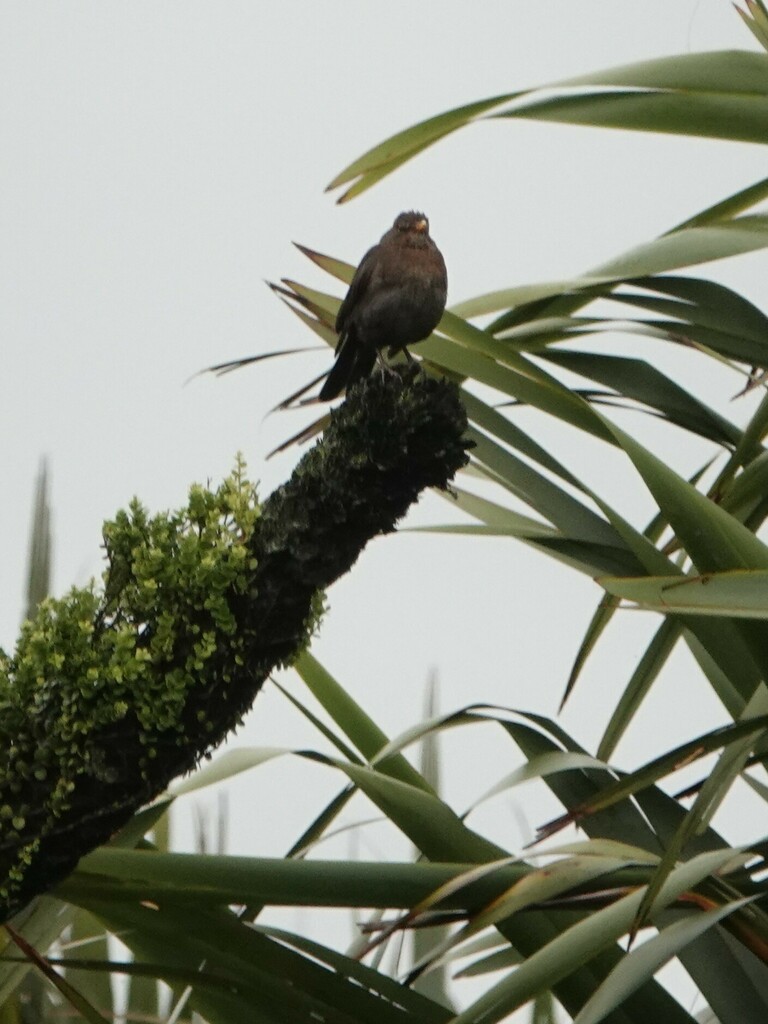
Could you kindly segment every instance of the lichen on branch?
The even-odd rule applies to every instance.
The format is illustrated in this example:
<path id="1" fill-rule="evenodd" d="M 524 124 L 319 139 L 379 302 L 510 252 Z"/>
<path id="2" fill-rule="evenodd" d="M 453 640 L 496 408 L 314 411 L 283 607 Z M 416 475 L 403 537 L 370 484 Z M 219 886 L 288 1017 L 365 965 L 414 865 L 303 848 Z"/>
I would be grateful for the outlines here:
<path id="1" fill-rule="evenodd" d="M 193 485 L 185 508 L 151 517 L 137 500 L 104 526 L 105 568 L 101 587 L 91 586 L 42 603 L 34 619 L 24 624 L 14 656 L 0 655 L 0 834 L 0 922 L 72 870 L 81 856 L 104 841 L 177 775 L 190 769 L 238 724 L 271 671 L 292 661 L 306 647 L 320 617 L 324 588 L 349 569 L 372 536 L 390 531 L 425 486 L 446 487 L 457 469 L 466 462 L 465 417 L 455 386 L 422 376 L 376 375 L 351 391 L 320 440 L 302 459 L 290 479 L 260 507 L 241 462 L 216 490 Z"/>

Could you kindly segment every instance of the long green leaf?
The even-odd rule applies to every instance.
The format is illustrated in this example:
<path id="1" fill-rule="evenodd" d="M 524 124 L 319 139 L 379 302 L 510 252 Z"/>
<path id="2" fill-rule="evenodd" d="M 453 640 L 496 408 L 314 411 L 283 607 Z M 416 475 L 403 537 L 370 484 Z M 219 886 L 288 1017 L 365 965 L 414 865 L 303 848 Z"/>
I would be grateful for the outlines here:
<path id="1" fill-rule="evenodd" d="M 598 757 L 604 760 L 610 759 L 618 744 L 661 670 L 666 663 L 682 632 L 682 625 L 677 621 L 667 619 L 661 624 L 639 661 L 618 701 L 601 738 L 598 748 Z"/>
<path id="2" fill-rule="evenodd" d="M 65 1001 L 78 1011 L 89 1024 L 106 1024 L 107 1020 L 89 1001 L 78 989 L 52 968 L 46 959 L 21 935 L 6 923 L 5 928 L 17 946 L 47 979 L 53 987 L 57 989 Z"/>
<path id="3" fill-rule="evenodd" d="M 567 824 L 612 806 L 639 792 L 663 778 L 709 753 L 729 746 L 752 736 L 768 730 L 768 714 L 763 714 L 713 730 L 668 751 L 632 772 L 624 774 L 621 778 L 605 787 L 581 806 L 572 807 L 568 814 L 540 830 L 547 835 Z"/>
<path id="4" fill-rule="evenodd" d="M 667 962 L 724 918 L 750 902 L 749 898 L 735 901 L 703 913 L 685 918 L 670 925 L 638 948 L 631 951 L 606 980 L 576 1018 L 573 1024 L 597 1024 L 605 1018 L 608 1013 L 623 1002 L 627 995 L 652 976 Z M 768 1003 L 764 1007 L 768 1013 Z"/>
<path id="5" fill-rule="evenodd" d="M 642 925 L 649 914 L 656 898 L 673 871 L 676 863 L 685 850 L 689 837 L 704 831 L 714 811 L 744 766 L 747 757 L 758 737 L 764 737 L 768 728 L 768 692 L 763 684 L 756 691 L 740 722 L 726 732 L 727 738 L 716 764 L 700 790 L 692 806 L 682 819 L 676 831 L 669 839 L 655 874 L 639 906 L 633 932 Z"/>
<path id="6" fill-rule="evenodd" d="M 641 92 L 631 91 L 605 91 L 583 95 L 564 95 L 535 100 L 511 110 L 498 113 L 497 117 L 541 120 L 571 124 L 696 136 L 765 144 L 768 140 L 768 97 L 764 95 L 747 95 L 726 91 L 715 93 L 714 88 L 709 95 L 666 91 Z"/>
<path id="7" fill-rule="evenodd" d="M 410 158 L 492 108 L 514 97 L 518 93 L 508 93 L 467 105 L 436 116 L 397 134 L 369 151 L 349 165 L 328 184 L 327 191 L 357 180 L 354 192 L 350 189 L 340 198 L 342 202 L 361 192 Z"/>
<path id="8" fill-rule="evenodd" d="M 661 849 L 657 836 L 642 813 L 627 799 L 597 813 L 584 821 L 583 826 L 588 835 L 630 844 L 653 854 L 661 853 Z M 548 787 L 564 807 L 571 812 L 593 800 L 606 787 L 606 773 L 602 771 L 576 770 L 548 775 L 544 779 Z M 557 742 L 538 728 L 518 723 L 508 723 L 505 727 L 528 760 L 561 750 Z M 563 736 L 560 741 L 566 750 L 584 753 L 581 747 L 569 737 Z"/>
<path id="9" fill-rule="evenodd" d="M 52 537 L 51 536 L 51 515 L 49 499 L 49 483 L 47 462 L 44 458 L 41 462 L 36 483 L 30 536 L 27 575 L 27 595 L 26 618 L 31 618 L 40 602 L 50 594 Z"/>
<path id="10" fill-rule="evenodd" d="M 473 428 L 467 434 L 474 443 L 473 457 L 492 469 L 496 476 L 512 494 L 520 498 L 569 537 L 590 542 L 616 546 L 620 551 L 624 547 L 611 526 L 604 519 L 517 457 Z"/>
<path id="11" fill-rule="evenodd" d="M 624 397 L 633 399 L 659 411 L 671 422 L 701 436 L 721 444 L 737 444 L 741 437 L 741 431 L 696 399 L 659 370 L 644 360 L 612 355 L 560 350 L 551 350 L 543 354 L 546 360 L 580 375 L 608 386 Z"/>
<path id="12" fill-rule="evenodd" d="M 768 548 L 749 529 L 679 476 L 667 465 L 619 428 L 611 425 L 616 438 L 632 460 L 699 573 L 746 569 L 768 569 Z M 736 631 L 763 676 L 768 675 L 768 651 L 764 627 L 758 622 L 740 621 L 736 625 Z M 687 623 L 706 647 L 708 639 L 692 617 Z"/>
<path id="13" fill-rule="evenodd" d="M 747 949 L 722 929 L 718 928 L 706 932 L 682 952 L 680 958 L 707 1004 L 723 1024 L 763 1024 L 768 1013 L 768 969 Z M 671 916 L 677 917 L 679 912 L 673 911 Z"/>
<path id="14" fill-rule="evenodd" d="M 353 183 L 340 202 L 359 194 L 428 146 L 507 102 L 513 106 L 493 116 L 534 118 L 663 132 L 760 142 L 768 140 L 768 59 L 765 54 L 724 51 L 700 54 L 686 54 L 619 67 L 550 84 L 538 90 L 496 96 L 440 114 L 399 133 L 365 153 L 336 176 L 327 188 Z M 611 85 L 627 90 L 643 89 L 648 92 L 604 92 Z M 588 86 L 601 87 L 589 94 Z"/>
<path id="15" fill-rule="evenodd" d="M 759 619 L 768 619 L 768 569 L 754 569 L 689 576 L 683 580 L 670 582 L 669 577 L 624 578 L 602 577 L 597 580 L 608 593 L 642 606 L 669 614 L 679 613 Z"/>
<path id="16" fill-rule="evenodd" d="M 302 653 L 292 666 L 313 695 L 366 760 L 372 760 L 389 743 L 389 739 L 361 707 L 339 684 L 309 651 Z M 389 774 L 412 786 L 430 790 L 429 785 L 403 756 L 394 756 L 379 765 L 379 771 Z"/>
<path id="17" fill-rule="evenodd" d="M 565 977 L 578 966 L 611 944 L 628 930 L 643 896 L 642 890 L 619 900 L 614 904 L 594 913 L 576 924 L 535 954 L 529 957 L 509 975 L 491 988 L 455 1018 L 452 1024 L 494 1024 L 543 990 L 549 989 L 554 979 Z M 726 863 L 732 852 L 720 852 L 713 854 L 704 854 L 680 867 L 668 878 L 656 904 L 659 908 L 674 900 L 677 896 Z"/>
<path id="18" fill-rule="evenodd" d="M 108 937 L 100 923 L 86 911 L 80 910 L 75 917 L 67 945 L 64 948 L 70 959 L 70 969 L 64 972 L 65 978 L 76 984 L 79 989 L 92 1005 L 110 1017 L 114 1015 L 113 995 L 108 970 L 94 972 L 84 975 L 80 972 L 80 963 L 101 959 L 108 960 Z M 156 1014 L 158 1009 L 156 985 L 154 989 L 154 1001 L 147 999 L 143 1004 L 146 1011 Z M 138 1002 L 137 991 L 132 984 L 129 993 L 129 1005 L 136 1007 Z"/>

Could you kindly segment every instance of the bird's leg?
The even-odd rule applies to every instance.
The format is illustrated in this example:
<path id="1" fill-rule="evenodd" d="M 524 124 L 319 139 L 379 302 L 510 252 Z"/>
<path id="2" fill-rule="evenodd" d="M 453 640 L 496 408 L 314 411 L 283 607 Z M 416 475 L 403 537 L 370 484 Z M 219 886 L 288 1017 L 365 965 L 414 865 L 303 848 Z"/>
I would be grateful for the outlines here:
<path id="1" fill-rule="evenodd" d="M 394 351 L 390 348 L 388 354 L 390 358 L 401 353 L 405 356 L 406 362 L 405 367 L 401 364 L 394 366 L 387 361 L 384 354 L 384 349 L 377 349 L 377 361 L 382 377 L 389 375 L 401 377 L 402 380 L 413 379 L 421 370 L 421 365 L 419 361 L 415 360 L 407 348 L 404 346 Z"/>
<path id="2" fill-rule="evenodd" d="M 396 370 L 388 363 L 384 355 L 383 349 L 377 349 L 377 362 L 380 368 L 382 375 L 383 376 L 396 374 Z"/>
<path id="3" fill-rule="evenodd" d="M 407 365 L 407 372 L 406 379 L 414 380 L 419 374 L 424 372 L 420 362 L 414 359 L 407 347 L 403 347 L 402 350 L 406 357 Z"/>

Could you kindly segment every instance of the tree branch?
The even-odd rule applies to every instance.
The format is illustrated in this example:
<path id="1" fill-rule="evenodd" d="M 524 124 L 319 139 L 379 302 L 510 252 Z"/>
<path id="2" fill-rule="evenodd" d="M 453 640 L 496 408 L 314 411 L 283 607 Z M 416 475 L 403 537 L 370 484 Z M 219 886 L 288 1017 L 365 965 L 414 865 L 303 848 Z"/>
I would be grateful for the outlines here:
<path id="1" fill-rule="evenodd" d="M 9 754 L 0 768 L 0 922 L 72 871 L 80 857 L 105 841 L 176 776 L 191 769 L 237 725 L 271 672 L 295 658 L 307 646 L 322 608 L 322 590 L 349 570 L 371 537 L 391 531 L 426 486 L 444 488 L 466 460 L 466 417 L 454 384 L 407 374 L 375 376 L 351 390 L 319 442 L 303 457 L 289 480 L 258 509 L 251 487 L 238 472 L 214 492 L 195 486 L 185 510 L 150 518 L 137 502 L 104 528 L 107 568 L 102 592 L 75 589 L 62 600 L 43 602 L 34 620 L 25 624 L 15 655 L 0 657 L 0 748 Z"/>

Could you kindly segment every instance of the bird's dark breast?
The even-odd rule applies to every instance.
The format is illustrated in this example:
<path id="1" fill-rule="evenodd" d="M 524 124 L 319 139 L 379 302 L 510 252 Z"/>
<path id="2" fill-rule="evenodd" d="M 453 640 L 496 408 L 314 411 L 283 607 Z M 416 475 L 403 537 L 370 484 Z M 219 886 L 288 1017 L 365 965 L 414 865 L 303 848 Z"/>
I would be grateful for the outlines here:
<path id="1" fill-rule="evenodd" d="M 356 310 L 353 318 L 358 335 L 366 346 L 381 349 L 386 347 L 394 351 L 426 338 L 438 324 L 445 307 L 447 288 L 445 269 L 441 259 L 436 267 L 434 260 L 420 260 L 421 252 L 410 251 L 409 274 L 403 274 L 401 263 L 390 276 L 388 266 L 381 266 L 375 286 L 369 289 L 366 303 Z"/>

